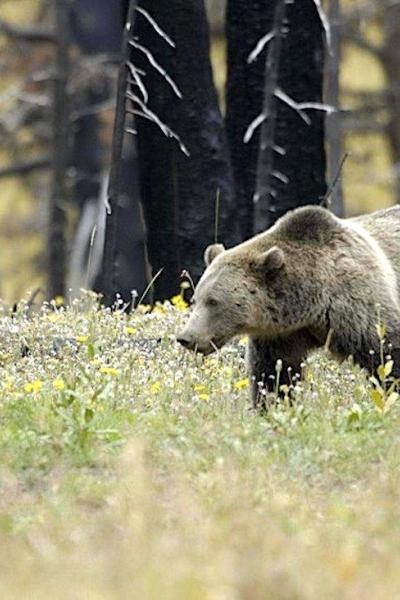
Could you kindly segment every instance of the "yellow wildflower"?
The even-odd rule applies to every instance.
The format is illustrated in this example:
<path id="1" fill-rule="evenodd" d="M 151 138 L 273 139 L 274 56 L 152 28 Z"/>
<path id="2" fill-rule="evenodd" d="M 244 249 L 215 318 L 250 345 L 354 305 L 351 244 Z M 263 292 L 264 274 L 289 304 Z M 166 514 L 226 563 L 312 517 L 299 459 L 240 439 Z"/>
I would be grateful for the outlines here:
<path id="1" fill-rule="evenodd" d="M 194 386 L 194 391 L 199 392 L 204 392 L 202 391 L 206 390 L 206 386 L 202 384 L 197 384 L 195 385 Z"/>
<path id="2" fill-rule="evenodd" d="M 53 381 L 53 388 L 56 390 L 61 391 L 65 389 L 65 382 L 61 379 L 57 379 Z"/>
<path id="3" fill-rule="evenodd" d="M 141 304 L 137 306 L 136 310 L 141 314 L 146 314 L 150 312 L 151 310 L 151 305 Z"/>
<path id="4" fill-rule="evenodd" d="M 153 312 L 157 314 L 166 314 L 167 310 L 164 304 L 160 302 L 156 302 L 155 306 L 154 307 Z"/>
<path id="5" fill-rule="evenodd" d="M 250 379 L 246 378 L 236 382 L 234 385 L 235 389 L 240 390 L 248 387 L 249 385 L 249 380 Z"/>
<path id="6" fill-rule="evenodd" d="M 129 326 L 125 328 L 125 332 L 129 335 L 133 335 L 137 333 L 137 329 L 136 329 L 133 327 Z"/>
<path id="7" fill-rule="evenodd" d="M 36 393 L 40 392 L 43 386 L 43 382 L 40 380 L 35 380 L 35 381 L 28 383 L 27 382 L 24 386 L 24 391 L 28 393 Z"/>
<path id="8" fill-rule="evenodd" d="M 184 311 L 187 310 L 189 305 L 187 303 L 184 299 L 181 294 L 180 294 L 171 298 L 171 302 L 176 309 L 180 311 Z"/>
<path id="9" fill-rule="evenodd" d="M 204 401 L 208 401 L 209 397 L 210 396 L 206 393 L 200 393 L 202 394 L 198 394 L 200 395 L 198 396 L 200 400 Z"/>
<path id="10" fill-rule="evenodd" d="M 64 297 L 60 295 L 54 298 L 54 303 L 56 307 L 59 307 L 63 306 L 64 302 Z"/>
<path id="11" fill-rule="evenodd" d="M 156 394 L 160 391 L 161 387 L 161 383 L 158 381 L 156 381 L 156 382 L 152 384 L 150 389 L 152 394 Z"/>
<path id="12" fill-rule="evenodd" d="M 117 376 L 119 372 L 118 371 L 116 368 L 112 367 L 102 366 L 99 371 L 103 374 L 113 376 Z"/>
<path id="13" fill-rule="evenodd" d="M 76 341 L 79 343 L 83 343 L 82 344 L 87 342 L 89 338 L 89 336 L 85 335 L 80 335 L 76 337 Z"/>

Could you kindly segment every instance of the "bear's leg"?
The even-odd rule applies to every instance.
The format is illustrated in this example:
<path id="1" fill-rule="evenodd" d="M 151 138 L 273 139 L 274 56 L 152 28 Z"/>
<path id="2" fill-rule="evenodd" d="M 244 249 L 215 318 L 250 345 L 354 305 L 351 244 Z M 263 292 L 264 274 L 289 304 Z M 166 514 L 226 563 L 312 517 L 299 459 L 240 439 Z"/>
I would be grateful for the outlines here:
<path id="1" fill-rule="evenodd" d="M 250 338 L 247 357 L 249 373 L 251 381 L 251 397 L 253 408 L 262 406 L 262 391 L 279 393 L 278 385 L 291 385 L 294 377 L 301 374 L 301 364 L 305 359 L 309 351 L 320 345 L 312 335 L 306 330 L 301 330 L 286 336 L 277 338 Z M 279 382 L 277 382 L 277 360 L 283 361 L 279 374 Z"/>

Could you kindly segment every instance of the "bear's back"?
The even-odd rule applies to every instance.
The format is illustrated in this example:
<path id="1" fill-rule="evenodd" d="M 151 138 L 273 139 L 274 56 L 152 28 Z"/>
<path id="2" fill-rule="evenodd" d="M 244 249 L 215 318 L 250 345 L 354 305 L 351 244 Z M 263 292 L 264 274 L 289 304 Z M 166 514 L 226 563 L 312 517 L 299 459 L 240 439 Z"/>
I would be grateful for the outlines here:
<path id="1" fill-rule="evenodd" d="M 393 207 L 355 218 L 347 220 L 349 224 L 360 225 L 375 239 L 389 260 L 395 272 L 399 286 L 400 280 L 400 206 Z"/>

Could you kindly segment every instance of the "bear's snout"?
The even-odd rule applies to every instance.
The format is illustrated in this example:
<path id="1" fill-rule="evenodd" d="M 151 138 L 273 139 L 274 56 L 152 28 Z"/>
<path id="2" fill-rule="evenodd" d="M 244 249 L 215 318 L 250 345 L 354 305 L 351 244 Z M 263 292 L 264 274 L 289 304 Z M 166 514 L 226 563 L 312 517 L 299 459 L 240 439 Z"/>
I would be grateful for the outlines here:
<path id="1" fill-rule="evenodd" d="M 195 343 L 193 339 L 189 336 L 182 333 L 177 336 L 177 340 L 181 345 L 190 350 L 194 349 L 195 347 Z"/>
<path id="2" fill-rule="evenodd" d="M 187 332 L 183 332 L 178 335 L 176 339 L 181 345 L 187 349 L 201 354 L 206 355 L 213 353 L 217 349 L 217 345 L 213 342 L 215 341 L 209 339 L 205 340 L 197 338 L 196 335 L 193 335 Z"/>

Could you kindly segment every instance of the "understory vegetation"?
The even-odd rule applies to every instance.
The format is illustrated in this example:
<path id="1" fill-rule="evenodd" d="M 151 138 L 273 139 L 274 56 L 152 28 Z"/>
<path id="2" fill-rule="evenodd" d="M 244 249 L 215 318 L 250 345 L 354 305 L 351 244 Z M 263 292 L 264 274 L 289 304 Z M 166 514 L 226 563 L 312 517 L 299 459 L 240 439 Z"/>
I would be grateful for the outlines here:
<path id="1" fill-rule="evenodd" d="M 49 304 L 36 313 L 23 305 L 12 317 L 4 310 L 1 320 L 0 357 L 0 485 L 0 596 L 6 598 L 58 598 L 243 599 L 396 598 L 400 584 L 400 470 L 399 408 L 395 401 L 387 412 L 375 406 L 365 374 L 349 362 L 339 366 L 322 353 L 311 358 L 305 368 L 305 380 L 292 407 L 284 402 L 262 416 L 249 410 L 243 339 L 205 360 L 184 351 L 174 342 L 174 333 L 185 315 L 180 296 L 150 312 L 142 307 L 132 315 L 100 309 L 94 296 L 89 296 L 66 310 Z"/>

